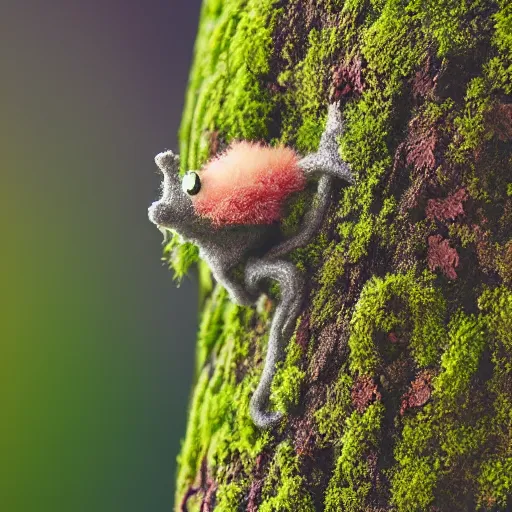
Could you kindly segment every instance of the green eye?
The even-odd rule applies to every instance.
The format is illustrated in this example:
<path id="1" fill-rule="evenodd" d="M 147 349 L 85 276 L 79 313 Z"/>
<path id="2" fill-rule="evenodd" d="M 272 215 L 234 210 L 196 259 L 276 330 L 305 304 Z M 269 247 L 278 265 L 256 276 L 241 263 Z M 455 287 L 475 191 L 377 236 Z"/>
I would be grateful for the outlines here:
<path id="1" fill-rule="evenodd" d="M 198 174 L 193 171 L 189 171 L 184 175 L 182 182 L 182 188 L 184 192 L 190 195 L 196 195 L 200 191 L 201 187 L 201 182 Z"/>

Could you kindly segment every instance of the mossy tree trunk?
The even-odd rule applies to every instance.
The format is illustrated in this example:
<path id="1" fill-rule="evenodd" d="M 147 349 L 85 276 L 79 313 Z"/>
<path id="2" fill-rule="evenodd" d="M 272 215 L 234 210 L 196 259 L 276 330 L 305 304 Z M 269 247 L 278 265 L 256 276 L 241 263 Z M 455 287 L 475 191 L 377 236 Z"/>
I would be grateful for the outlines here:
<path id="1" fill-rule="evenodd" d="M 273 306 L 270 298 L 253 309 L 234 306 L 219 286 L 213 287 L 203 267 L 201 273 L 205 300 L 197 348 L 197 374 L 186 435 L 179 460 L 175 510 L 202 511 L 441 511 L 503 511 L 512 508 L 512 94 L 512 6 L 507 0 L 204 0 L 181 133 L 182 169 L 195 169 L 230 140 L 237 138 L 289 144 L 305 154 L 316 149 L 323 129 L 328 102 L 341 98 L 347 127 L 339 148 L 358 179 L 356 186 L 337 190 L 330 213 L 315 242 L 291 256 L 308 277 L 308 297 L 273 387 L 273 406 L 287 412 L 284 422 L 275 430 L 261 431 L 252 426 L 247 403 L 259 379 Z M 167 250 L 179 274 L 197 257 L 194 248 L 172 241 Z M 283 223 L 283 231 L 292 229 L 301 205 Z"/>

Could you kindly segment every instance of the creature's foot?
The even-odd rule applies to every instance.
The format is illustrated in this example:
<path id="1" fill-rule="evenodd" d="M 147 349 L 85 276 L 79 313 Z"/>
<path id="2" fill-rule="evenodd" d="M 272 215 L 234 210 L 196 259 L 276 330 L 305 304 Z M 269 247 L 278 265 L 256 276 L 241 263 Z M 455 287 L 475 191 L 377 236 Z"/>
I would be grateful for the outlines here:
<path id="1" fill-rule="evenodd" d="M 298 164 L 302 169 L 306 176 L 313 175 L 320 175 L 324 174 L 349 183 L 354 185 L 355 181 L 350 166 L 347 162 L 342 161 L 337 151 L 338 151 L 337 146 L 331 146 L 331 148 L 320 148 L 318 152 L 308 155 L 300 160 Z"/>
<path id="2" fill-rule="evenodd" d="M 306 176 L 317 174 L 327 174 L 333 177 L 348 182 L 350 185 L 355 183 L 349 164 L 342 159 L 339 153 L 339 145 L 338 138 L 343 135 L 344 127 L 344 123 L 340 108 L 340 103 L 336 102 L 329 105 L 326 126 L 321 138 L 317 152 L 309 155 L 300 160 L 299 165 L 303 170 Z"/>

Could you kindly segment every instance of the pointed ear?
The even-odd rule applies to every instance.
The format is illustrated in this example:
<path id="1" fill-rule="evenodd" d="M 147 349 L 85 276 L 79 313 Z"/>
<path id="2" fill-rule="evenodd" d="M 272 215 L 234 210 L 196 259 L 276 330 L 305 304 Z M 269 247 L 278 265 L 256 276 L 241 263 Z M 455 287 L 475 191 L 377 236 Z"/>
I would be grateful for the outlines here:
<path id="1" fill-rule="evenodd" d="M 172 174 L 179 174 L 180 162 L 179 155 L 176 154 L 169 150 L 168 151 L 162 152 L 156 155 L 155 162 L 161 171 L 166 171 Z"/>

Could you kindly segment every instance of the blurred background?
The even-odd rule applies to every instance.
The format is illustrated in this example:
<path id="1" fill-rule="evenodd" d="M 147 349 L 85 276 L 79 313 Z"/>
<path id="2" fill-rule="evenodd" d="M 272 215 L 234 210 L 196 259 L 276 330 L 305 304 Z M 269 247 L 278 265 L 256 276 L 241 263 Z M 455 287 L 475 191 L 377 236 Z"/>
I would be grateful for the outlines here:
<path id="1" fill-rule="evenodd" d="M 171 274 L 160 262 L 162 235 L 147 220 L 147 207 L 157 197 L 160 180 L 152 157 L 164 149 L 177 149 L 177 135 L 199 15 L 200 0 L 2 0 L 0 7 L 0 449 L 0 510 L 8 512 L 65 512 L 167 511 L 172 509 L 176 458 L 185 429 L 188 399 L 193 377 L 195 336 L 197 327 L 197 280 L 193 275 L 177 289 Z"/>

